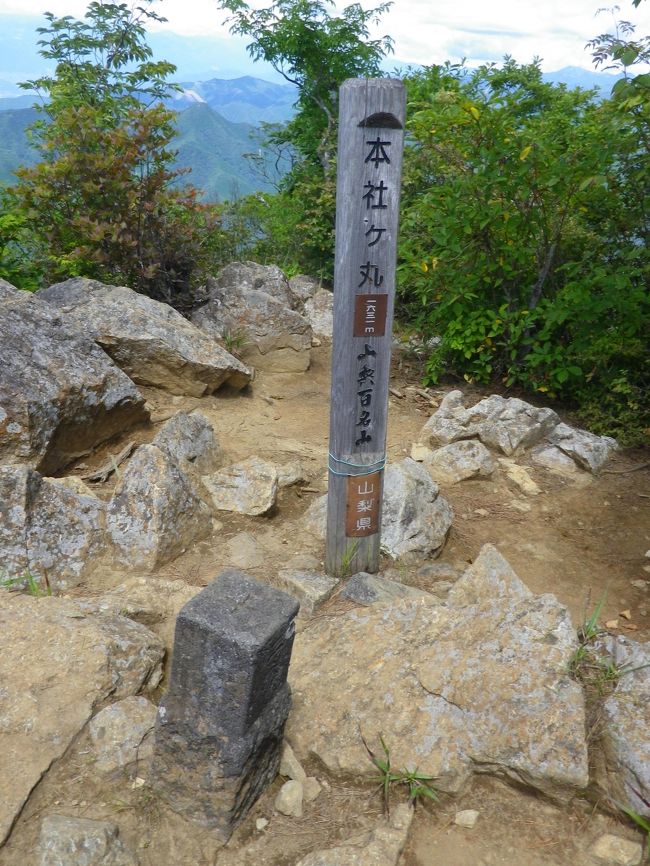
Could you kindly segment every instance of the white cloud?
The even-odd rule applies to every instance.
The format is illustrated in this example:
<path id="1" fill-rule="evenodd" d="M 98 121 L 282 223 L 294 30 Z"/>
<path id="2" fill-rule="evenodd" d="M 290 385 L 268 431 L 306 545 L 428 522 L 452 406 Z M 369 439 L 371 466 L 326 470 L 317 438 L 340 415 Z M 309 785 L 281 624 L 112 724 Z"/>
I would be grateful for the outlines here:
<path id="1" fill-rule="evenodd" d="M 395 40 L 395 60 L 425 64 L 459 60 L 464 56 L 474 64 L 489 60 L 499 60 L 508 53 L 519 62 L 529 62 L 536 56 L 543 58 L 542 68 L 551 70 L 570 65 L 592 68 L 590 54 L 585 48 L 586 42 L 601 32 L 611 30 L 612 18 L 607 14 L 596 15 L 600 0 L 498 0 L 488 3 L 484 0 L 395 0 L 392 8 L 382 19 L 376 34 L 387 33 Z M 226 35 L 225 14 L 218 9 L 216 0 L 164 0 L 153 8 L 168 19 L 167 28 L 185 35 Z M 85 0 L 0 0 L 0 13 L 42 14 L 45 8 L 59 15 L 70 14 L 81 18 L 87 5 Z M 643 3 L 635 10 L 629 0 L 624 0 L 619 16 L 636 24 L 639 35 L 650 33 L 650 2 Z M 362 0 L 366 9 L 377 4 Z M 256 5 L 267 5 L 263 0 L 256 0 Z"/>

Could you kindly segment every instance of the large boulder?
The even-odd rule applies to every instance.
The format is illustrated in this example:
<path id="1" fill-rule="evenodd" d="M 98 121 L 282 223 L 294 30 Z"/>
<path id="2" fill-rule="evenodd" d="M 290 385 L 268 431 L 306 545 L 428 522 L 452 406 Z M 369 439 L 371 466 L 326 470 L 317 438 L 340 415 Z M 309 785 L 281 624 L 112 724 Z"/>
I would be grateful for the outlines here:
<path id="1" fill-rule="evenodd" d="M 0 279 L 0 300 L 6 298 L 11 297 L 17 294 L 19 290 L 14 286 L 12 284 L 1 278 Z"/>
<path id="2" fill-rule="evenodd" d="M 588 784 L 588 770 L 583 689 L 567 675 L 569 662 L 577 647 L 577 638 L 567 610 L 551 595 L 533 596 L 496 549 L 487 545 L 451 590 L 446 604 L 424 598 L 393 601 L 315 621 L 296 638 L 290 672 L 294 703 L 286 735 L 301 762 L 316 758 L 334 774 L 367 777 L 377 774 L 362 740 L 381 751 L 380 735 L 389 749 L 392 767 L 412 769 L 433 777 L 432 784 L 441 791 L 459 792 L 474 773 L 489 772 L 506 776 L 563 800 Z"/>
<path id="3" fill-rule="evenodd" d="M 465 407 L 463 394 L 459 391 L 451 391 L 444 398 L 439 408 L 424 426 L 421 436 L 422 441 L 433 446 L 446 445 L 457 440 L 478 438 L 487 446 L 510 456 L 521 450 L 529 448 L 541 440 L 554 429 L 560 420 L 558 415 L 550 408 L 538 408 L 517 398 L 504 398 L 499 395 L 491 395 L 469 408 Z"/>
<path id="4" fill-rule="evenodd" d="M 120 478 L 107 509 L 107 530 L 115 548 L 118 560 L 132 567 L 150 571 L 178 556 L 194 542 L 206 537 L 212 530 L 211 513 L 177 463 L 155 445 L 143 445 L 138 449 Z"/>
<path id="5" fill-rule="evenodd" d="M 333 334 L 333 293 L 324 289 L 317 292 L 305 301 L 304 308 L 304 314 L 311 326 L 314 335 L 331 341 Z"/>
<path id="6" fill-rule="evenodd" d="M 44 479 L 36 471 L 24 466 L 0 466 L 0 556 L 4 580 L 23 585 L 30 574 L 43 589 L 47 583 L 52 590 L 66 589 L 79 583 L 89 576 L 106 550 L 105 521 L 106 504 L 92 495 L 80 494 L 54 480 Z"/>
<path id="7" fill-rule="evenodd" d="M 145 626 L 116 615 L 98 613 L 91 605 L 54 597 L 37 598 L 0 591 L 0 718 L 2 722 L 2 759 L 0 763 L 0 846 L 5 839 L 32 790 L 54 761 L 62 756 L 94 713 L 109 699 L 115 700 L 156 688 L 162 673 L 163 646 Z"/>
<path id="8" fill-rule="evenodd" d="M 232 465 L 216 473 L 203 477 L 202 481 L 211 496 L 215 509 L 254 516 L 262 515 L 267 512 L 275 505 L 278 489 L 278 471 L 275 465 L 254 456 L 240 463 Z"/>
<path id="9" fill-rule="evenodd" d="M 453 520 L 453 512 L 450 505 L 439 493 L 439 488 L 422 465 L 408 457 L 397 464 L 388 464 L 384 474 L 382 506 L 381 546 L 392 558 L 436 555 L 442 548 Z M 306 530 L 321 538 L 325 538 L 327 515 L 327 494 L 315 500 L 304 516 L 303 523 Z"/>
<path id="10" fill-rule="evenodd" d="M 133 383 L 92 340 L 71 325 L 69 319 L 58 310 L 26 293 L 19 292 L 0 298 L 0 462 L 31 465 L 45 474 L 51 474 L 115 435 L 149 419 L 144 400 Z"/>
<path id="11" fill-rule="evenodd" d="M 557 425 L 548 438 L 549 442 L 570 458 L 582 469 L 594 473 L 598 473 L 618 446 L 615 439 L 605 436 L 598 436 L 587 431 L 571 427 L 566 424 L 562 423 Z"/>
<path id="12" fill-rule="evenodd" d="M 192 314 L 192 321 L 213 338 L 238 344 L 238 352 L 246 362 L 261 370 L 276 372 L 302 372 L 309 368 L 312 330 L 308 320 L 291 308 L 292 299 L 286 278 L 277 276 L 279 269 L 271 267 L 269 277 L 259 274 L 266 269 L 261 266 L 247 263 L 231 265 L 223 269 L 215 279 L 208 281 L 209 301 Z"/>
<path id="13" fill-rule="evenodd" d="M 201 396 L 212 393 L 225 384 L 237 389 L 245 387 L 251 380 L 250 370 L 171 307 L 125 287 L 108 285 L 85 278 L 75 278 L 39 291 L 37 297 L 61 311 L 69 322 L 94 339 L 132 380 L 139 384 L 162 388 L 174 394 Z"/>
<path id="14" fill-rule="evenodd" d="M 615 665 L 619 672 L 619 678 L 613 693 L 605 700 L 602 715 L 602 738 L 604 749 L 605 767 L 600 782 L 609 803 L 616 808 L 623 806 L 650 819 L 650 643 L 640 644 L 622 636 L 616 637 L 608 636 L 602 643 L 610 664 Z"/>

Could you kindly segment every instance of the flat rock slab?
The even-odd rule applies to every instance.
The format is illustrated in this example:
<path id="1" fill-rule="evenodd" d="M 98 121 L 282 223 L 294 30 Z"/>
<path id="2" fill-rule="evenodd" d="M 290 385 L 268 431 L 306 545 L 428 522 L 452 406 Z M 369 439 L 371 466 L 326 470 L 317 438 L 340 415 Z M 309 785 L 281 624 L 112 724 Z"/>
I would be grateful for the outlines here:
<path id="1" fill-rule="evenodd" d="M 33 788 L 55 760 L 61 757 L 98 706 L 109 698 L 120 699 L 157 686 L 162 673 L 161 664 L 164 651 L 158 639 L 145 627 L 120 616 L 96 614 L 91 606 L 56 597 L 35 598 L 0 591 L 0 718 L 2 726 L 2 760 L 0 764 L 0 844 L 4 841 Z"/>
<path id="2" fill-rule="evenodd" d="M 106 285 L 94 280 L 79 277 L 49 287 L 38 292 L 37 297 L 62 313 L 66 321 L 92 337 L 130 378 L 139 384 L 163 388 L 171 393 L 195 396 L 210 394 L 226 383 L 237 390 L 244 387 L 251 381 L 251 374 L 247 367 L 171 307 L 123 286 Z"/>
<path id="3" fill-rule="evenodd" d="M 276 502 L 278 487 L 278 471 L 275 465 L 256 457 L 252 457 L 240 463 L 232 465 L 214 474 L 202 477 L 203 483 L 211 495 L 214 505 L 217 509 L 255 516 L 263 514 L 270 510 Z"/>
<path id="4" fill-rule="evenodd" d="M 138 866 L 137 857 L 123 845 L 119 837 L 119 827 L 113 823 L 59 815 L 48 815 L 42 820 L 39 842 L 39 866 Z"/>
<path id="5" fill-rule="evenodd" d="M 115 435 L 147 421 L 149 416 L 144 399 L 133 383 L 86 334 L 75 329 L 70 320 L 57 309 L 22 291 L 0 299 L 0 463 L 28 464 L 44 474 L 52 474 Z"/>
<path id="6" fill-rule="evenodd" d="M 430 597 L 428 593 L 415 587 L 408 586 L 397 581 L 377 575 L 359 572 L 348 579 L 337 597 L 352 601 L 364 606 L 369 606 L 375 604 L 389 604 L 399 599 L 407 598 L 420 599 Z"/>
<path id="7" fill-rule="evenodd" d="M 431 774 L 438 789 L 458 793 L 474 772 L 492 772 L 510 777 L 561 799 L 588 783 L 584 703 L 581 687 L 567 676 L 569 660 L 578 643 L 568 612 L 552 595 L 533 596 L 495 548 L 488 545 L 450 591 L 448 602 L 404 599 L 389 605 L 351 611 L 332 620 L 318 620 L 297 637 L 290 674 L 294 703 L 286 734 L 301 762 L 316 756 L 332 773 L 366 777 L 375 774 L 360 735 L 374 748 L 382 735 L 390 751 L 392 765 Z"/>

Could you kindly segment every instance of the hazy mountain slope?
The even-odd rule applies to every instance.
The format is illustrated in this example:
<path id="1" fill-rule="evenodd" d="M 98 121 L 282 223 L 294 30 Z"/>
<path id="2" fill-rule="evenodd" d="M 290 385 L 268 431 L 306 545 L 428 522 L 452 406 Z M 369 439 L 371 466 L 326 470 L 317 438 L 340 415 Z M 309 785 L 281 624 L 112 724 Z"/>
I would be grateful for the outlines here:
<path id="1" fill-rule="evenodd" d="M 17 167 L 23 164 L 29 165 L 35 163 L 37 156 L 36 151 L 29 146 L 25 130 L 31 124 L 38 118 L 39 114 L 36 110 L 28 108 L 0 112 L 0 185 L 7 185 L 15 182 L 16 178 L 13 172 Z"/>

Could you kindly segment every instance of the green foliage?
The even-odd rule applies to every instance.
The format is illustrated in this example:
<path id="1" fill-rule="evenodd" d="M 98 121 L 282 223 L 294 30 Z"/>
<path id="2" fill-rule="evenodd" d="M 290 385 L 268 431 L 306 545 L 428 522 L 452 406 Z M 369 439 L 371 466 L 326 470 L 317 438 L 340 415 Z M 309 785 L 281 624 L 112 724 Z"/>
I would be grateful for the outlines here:
<path id="1" fill-rule="evenodd" d="M 413 770 L 403 769 L 397 770 L 391 766 L 390 752 L 381 733 L 379 737 L 382 749 L 383 757 L 372 751 L 362 735 L 362 740 L 372 762 L 379 771 L 379 775 L 376 780 L 380 783 L 384 807 L 387 814 L 390 810 L 390 796 L 391 788 L 398 786 L 405 787 L 408 792 L 408 802 L 415 806 L 422 797 L 437 802 L 439 799 L 436 790 L 429 783 L 435 778 L 418 772 L 417 768 Z"/>
<path id="2" fill-rule="evenodd" d="M 23 590 L 33 597 L 38 598 L 48 596 L 52 596 L 52 590 L 46 575 L 44 579 L 44 589 L 40 580 L 29 571 L 26 571 L 22 574 L 12 578 L 7 577 L 4 571 L 0 573 L 0 589 L 15 590 Z"/>
<path id="3" fill-rule="evenodd" d="M 27 227 L 27 222 L 23 213 L 13 208 L 7 196 L 0 191 L 0 278 L 4 279 L 20 289 L 35 290 L 39 287 L 41 275 L 34 261 L 33 239 Z"/>
<path id="4" fill-rule="evenodd" d="M 598 102 L 592 93 L 544 83 L 538 65 L 520 66 L 507 58 L 502 69 L 487 65 L 471 73 L 462 66 L 436 66 L 409 75 L 409 140 L 405 161 L 399 275 L 401 313 L 426 336 L 442 335 L 441 346 L 427 363 L 427 377 L 432 383 L 448 370 L 485 385 L 495 379 L 552 397 L 579 400 L 590 412 L 597 429 L 634 439 L 650 421 L 642 401 L 648 378 L 648 256 L 647 252 L 649 177 L 640 169 L 648 152 L 637 125 L 609 102 Z M 595 406 L 604 407 L 597 419 Z"/>
<path id="5" fill-rule="evenodd" d="M 172 167 L 176 153 L 169 147 L 175 133 L 174 115 L 158 102 L 171 90 L 166 78 L 175 68 L 167 62 L 153 62 L 145 38 L 144 22 L 163 20 L 149 9 L 150 1 L 132 10 L 124 4 L 90 2 L 84 21 L 45 15 L 50 26 L 41 28 L 41 55 L 56 62 L 56 74 L 25 83 L 43 97 L 42 111 L 46 116 L 32 127 L 33 141 L 42 159 L 36 166 L 18 170 L 19 183 L 11 192 L 14 208 L 22 215 L 37 244 L 36 259 L 46 281 L 81 275 L 125 284 L 163 300 L 179 304 L 221 242 L 216 211 L 198 203 L 195 189 L 172 187 L 180 173 Z"/>
<path id="6" fill-rule="evenodd" d="M 277 0 L 267 8 L 254 9 L 242 0 L 219 0 L 219 7 L 230 13 L 231 32 L 251 38 L 248 50 L 252 57 L 269 62 L 287 80 L 298 87 L 296 114 L 288 124 L 268 128 L 264 145 L 291 161 L 291 167 L 283 178 L 277 196 L 250 197 L 229 214 L 227 221 L 231 227 L 240 228 L 245 224 L 249 229 L 244 244 L 251 255 L 263 261 L 271 261 L 331 279 L 333 266 L 335 199 L 335 153 L 339 87 L 347 78 L 379 76 L 381 59 L 393 49 L 390 37 L 370 39 L 370 26 L 390 7 L 389 2 L 367 10 L 355 2 L 334 15 L 329 12 L 330 0 Z"/>
<path id="7" fill-rule="evenodd" d="M 642 855 L 642 862 L 650 862 L 650 820 L 637 813 L 636 811 L 624 805 L 620 805 L 621 810 L 628 816 L 645 835 L 644 848 Z"/>

